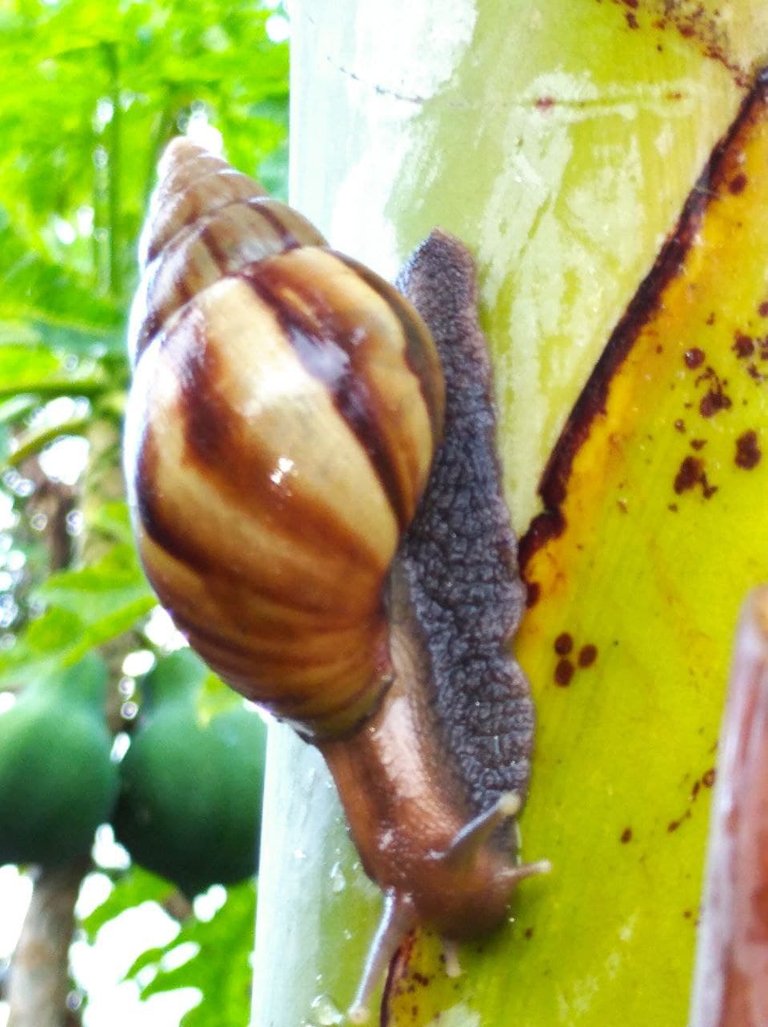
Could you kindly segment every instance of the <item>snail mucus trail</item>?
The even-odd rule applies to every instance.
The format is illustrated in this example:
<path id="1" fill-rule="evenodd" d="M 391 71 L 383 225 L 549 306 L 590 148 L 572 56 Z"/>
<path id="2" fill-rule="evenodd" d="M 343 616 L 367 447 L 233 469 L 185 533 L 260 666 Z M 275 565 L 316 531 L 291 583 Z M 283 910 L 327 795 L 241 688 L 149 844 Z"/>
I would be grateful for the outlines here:
<path id="1" fill-rule="evenodd" d="M 426 923 L 451 940 L 484 933 L 503 921 L 516 882 L 546 865 L 518 863 L 515 817 L 528 788 L 534 717 L 527 683 L 509 650 L 524 605 L 513 535 L 501 490 L 488 357 L 476 317 L 474 263 L 460 242 L 437 231 L 413 255 L 396 289 L 352 259 L 334 252 L 302 215 L 266 196 L 255 182 L 187 139 L 176 139 L 164 155 L 139 248 L 143 277 L 132 310 L 129 332 L 134 376 L 126 417 L 125 466 L 134 526 L 144 567 L 157 594 L 193 647 L 227 683 L 291 724 L 321 750 L 332 772 L 363 867 L 385 893 L 385 910 L 350 1017 L 362 1023 L 368 997 L 403 937 L 417 923 Z"/>

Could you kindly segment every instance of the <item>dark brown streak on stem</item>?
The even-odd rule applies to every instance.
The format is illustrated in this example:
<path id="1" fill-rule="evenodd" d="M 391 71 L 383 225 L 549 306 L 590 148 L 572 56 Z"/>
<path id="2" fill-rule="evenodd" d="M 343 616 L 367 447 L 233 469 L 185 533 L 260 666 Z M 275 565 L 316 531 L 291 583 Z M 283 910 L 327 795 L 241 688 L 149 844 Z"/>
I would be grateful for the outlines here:
<path id="1" fill-rule="evenodd" d="M 728 168 L 728 156 L 734 141 L 760 106 L 768 101 L 768 71 L 763 71 L 757 78 L 730 129 L 717 145 L 686 202 L 676 228 L 665 244 L 651 269 L 613 331 L 602 354 L 567 420 L 542 476 L 539 491 L 545 510 L 535 518 L 519 544 L 520 565 L 523 577 L 534 554 L 550 540 L 562 534 L 566 526 L 562 508 L 566 497 L 570 475 L 576 455 L 589 437 L 594 421 L 605 412 L 612 382 L 643 328 L 658 306 L 667 284 L 679 273 L 709 205 L 726 187 L 725 178 Z"/>

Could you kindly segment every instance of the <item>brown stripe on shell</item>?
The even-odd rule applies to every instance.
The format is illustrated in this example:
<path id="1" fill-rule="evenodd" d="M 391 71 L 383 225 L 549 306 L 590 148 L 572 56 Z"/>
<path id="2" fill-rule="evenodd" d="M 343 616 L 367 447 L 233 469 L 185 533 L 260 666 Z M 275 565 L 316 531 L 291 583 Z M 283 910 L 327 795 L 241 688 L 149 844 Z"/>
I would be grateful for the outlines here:
<path id="1" fill-rule="evenodd" d="M 326 303 L 321 293 L 308 282 L 305 289 L 295 281 L 289 282 L 294 296 L 299 292 L 301 307 L 285 302 L 283 292 L 287 283 L 282 279 L 280 264 L 270 263 L 267 267 L 249 269 L 247 280 L 257 295 L 266 303 L 274 307 L 283 331 L 304 367 L 327 387 L 338 412 L 364 447 L 397 515 L 401 529 L 406 518 L 397 482 L 393 476 L 388 455 L 382 448 L 374 413 L 371 408 L 371 397 L 362 375 L 356 374 L 350 355 L 355 343 L 347 326 L 339 323 L 336 310 Z"/>
<path id="2" fill-rule="evenodd" d="M 441 379 L 442 373 L 434 346 L 430 342 L 430 332 L 413 306 L 397 289 L 366 266 L 334 250 L 334 255 L 357 273 L 388 305 L 399 321 L 406 344 L 405 359 L 419 383 L 423 399 L 431 420 L 433 437 L 437 442 L 442 438 L 444 414 L 443 390 L 436 386 Z"/>
<path id="3" fill-rule="evenodd" d="M 160 453 L 158 439 L 149 427 L 144 434 L 138 454 L 135 473 L 136 506 L 142 527 L 153 542 L 176 560 L 186 565 L 203 576 L 215 567 L 215 555 L 193 544 L 175 521 L 170 522 L 164 512 L 163 499 L 160 489 Z"/>
<path id="4" fill-rule="evenodd" d="M 377 708 L 391 682 L 391 671 L 388 661 L 379 673 L 367 658 L 355 662 L 355 666 L 344 669 L 344 673 L 316 665 L 323 675 L 320 681 L 310 678 L 303 680 L 296 675 L 293 667 L 288 668 L 289 673 L 276 686 L 274 677 L 268 676 L 261 682 L 255 677 L 253 659 L 241 668 L 227 668 L 216 661 L 216 651 L 199 644 L 194 638 L 195 648 L 228 684 L 252 701 L 258 702 L 281 720 L 289 721 L 300 734 L 315 741 L 319 738 L 331 736 L 338 738 L 353 730 Z M 370 637 L 361 634 L 357 645 L 370 653 L 373 643 Z"/>
<path id="5" fill-rule="evenodd" d="M 255 621 L 222 580 L 215 587 L 222 608 L 231 614 L 230 630 L 220 631 L 221 621 L 214 627 L 197 605 L 176 611 L 178 623 L 194 629 L 194 634 L 211 648 L 218 647 L 220 652 L 219 662 L 241 667 L 242 673 L 254 677 L 258 672 L 269 680 L 274 677 L 315 680 L 319 688 L 328 676 L 328 667 L 336 665 L 367 665 L 375 648 L 372 641 L 380 636 L 382 651 L 386 651 L 387 630 L 383 602 L 369 615 L 337 628 L 327 623 L 321 625 L 322 617 L 314 610 L 310 616 L 303 616 L 300 611 L 275 608 Z"/>
<path id="6" fill-rule="evenodd" d="M 366 323 L 360 310 L 342 309 L 329 302 L 324 281 L 319 281 L 282 261 L 274 259 L 243 269 L 243 277 L 258 297 L 273 310 L 287 339 L 307 372 L 326 386 L 338 412 L 363 447 L 388 498 L 401 530 L 405 529 L 413 514 L 415 472 L 406 483 L 397 473 L 398 462 L 385 442 L 386 434 L 382 428 L 391 414 L 368 385 L 365 348 L 377 328 L 372 322 Z M 329 256 L 337 258 L 335 253 L 326 250 Z"/>
<path id="7" fill-rule="evenodd" d="M 253 618 L 229 586 L 233 583 L 227 572 L 215 567 L 195 583 L 183 566 L 180 579 L 175 567 L 158 564 L 157 555 L 142 545 L 142 553 L 162 602 L 166 603 L 176 623 L 201 655 L 226 681 L 253 701 L 261 702 L 283 718 L 306 720 L 301 733 L 338 734 L 352 728 L 374 708 L 377 695 L 392 677 L 388 648 L 388 628 L 383 611 L 336 632 L 326 624 L 320 628 L 294 624 L 291 610 L 286 612 L 286 621 Z M 242 626 L 240 637 L 233 637 L 231 627 L 239 622 Z M 194 591 L 206 596 L 202 604 L 194 601 Z M 184 596 L 181 608 L 173 601 Z"/>
<path id="8" fill-rule="evenodd" d="M 188 561 L 177 559 L 156 543 L 145 529 L 141 539 L 141 554 L 148 574 L 158 594 L 179 625 L 202 639 L 210 649 L 216 644 L 219 648 L 218 665 L 236 666 L 240 662 L 244 672 L 253 676 L 266 665 L 270 668 L 269 677 L 278 669 L 290 676 L 298 671 L 307 676 L 323 677 L 322 666 L 338 663 L 368 662 L 371 649 L 363 643 L 384 624 L 382 599 L 364 615 L 356 616 L 353 608 L 343 611 L 332 604 L 330 610 L 305 602 L 300 589 L 277 590 L 266 580 L 254 578 L 251 566 L 235 565 L 232 551 L 224 556 L 218 551 L 207 567 L 196 569 Z M 337 583 L 343 588 L 345 579 L 340 575 Z"/>
<path id="9" fill-rule="evenodd" d="M 161 516 L 143 524 L 142 558 L 153 586 L 181 629 L 196 636 L 195 644 L 208 638 L 208 650 L 216 639 L 218 649 L 217 668 L 241 665 L 242 673 L 270 678 L 279 669 L 290 676 L 300 671 L 321 675 L 320 664 L 368 661 L 371 649 L 368 643 L 377 623 L 384 624 L 382 595 L 373 609 L 356 618 L 354 609 L 321 608 L 296 586 L 294 574 L 285 589 L 265 575 L 253 585 L 244 568 L 233 567 L 231 558 L 223 560 L 213 544 L 205 545 L 197 534 L 173 533 L 169 519 Z M 260 671 L 266 664 L 270 672 Z"/>
<path id="10" fill-rule="evenodd" d="M 220 555 L 215 548 L 215 538 L 201 541 L 190 524 L 183 525 L 169 507 L 163 493 L 164 472 L 161 455 L 161 444 L 152 428 L 148 428 L 142 439 L 136 463 L 135 491 L 137 509 L 142 526 L 148 538 L 169 557 L 205 582 L 206 588 L 213 593 L 222 574 Z M 262 595 L 266 602 L 275 604 L 283 611 L 288 608 L 301 612 L 300 597 L 294 594 L 285 596 L 280 589 L 270 592 L 265 583 L 260 583 Z M 224 599 L 230 590 L 225 582 Z"/>
<path id="11" fill-rule="evenodd" d="M 214 172 L 197 179 L 182 191 L 168 194 L 161 183 L 157 191 L 163 201 L 151 209 L 139 243 L 139 259 L 142 266 L 148 265 L 175 236 L 189 225 L 193 225 L 203 215 L 212 213 L 221 207 L 238 200 L 249 200 L 264 193 L 258 183 L 244 175 L 228 170 L 228 172 Z"/>
<path id="12" fill-rule="evenodd" d="M 262 216 L 272 224 L 276 234 L 282 233 L 286 249 L 301 245 L 320 246 L 326 246 L 326 240 L 316 227 L 302 215 L 289 206 L 279 201 L 269 197 L 260 197 L 255 201 Z"/>
<path id="13" fill-rule="evenodd" d="M 149 220 L 153 220 L 161 209 L 174 199 L 192 189 L 199 180 L 220 174 L 242 174 L 234 169 L 221 157 L 202 150 L 189 140 L 181 138 L 173 141 L 164 153 L 158 166 L 158 183 L 150 198 L 148 213 Z"/>
<path id="14" fill-rule="evenodd" d="M 254 197 L 246 201 L 236 201 L 201 219 L 195 230 L 197 236 L 202 239 L 215 258 L 222 273 L 233 273 L 248 264 L 302 245 L 325 246 L 325 240 L 309 221 L 286 205 L 268 197 Z"/>
<path id="15" fill-rule="evenodd" d="M 147 546 L 143 545 L 144 562 L 161 598 L 171 607 L 186 606 L 185 595 L 196 593 L 194 580 L 189 588 L 184 577 L 198 575 L 203 608 L 215 611 L 215 605 L 232 611 L 236 633 L 244 622 L 254 634 L 273 629 L 284 641 L 303 632 L 311 636 L 347 631 L 349 624 L 379 608 L 388 554 L 375 549 L 381 534 L 371 532 L 371 547 L 365 521 L 339 516 L 348 506 L 317 510 L 317 493 L 302 494 L 303 475 L 283 493 L 253 487 L 260 478 L 257 463 L 250 458 L 255 445 L 253 432 L 248 435 L 246 451 L 233 464 L 226 446 L 220 461 L 215 447 L 213 467 L 197 460 L 184 449 L 185 416 L 177 395 L 168 402 L 168 374 L 186 371 L 175 359 L 158 361 L 159 347 L 156 343 L 139 364 L 144 379 L 136 395 L 145 395 L 144 410 L 135 403 L 125 437 L 129 440 L 138 438 L 132 427 L 146 424 L 148 410 L 163 442 L 154 449 L 146 429 L 141 433 L 147 450 L 141 459 L 141 446 L 128 442 L 137 490 L 146 497 L 142 508 Z M 239 541 L 234 549 L 226 524 L 231 521 L 238 526 Z M 189 483 L 182 499 L 175 483 L 180 475 Z M 311 451 L 297 455 L 298 467 L 313 455 Z M 233 474 L 245 487 L 232 483 Z M 229 511 L 220 518 L 218 509 Z"/>
<path id="16" fill-rule="evenodd" d="M 387 569 L 375 537 L 369 537 L 365 525 L 355 525 L 353 529 L 339 520 L 332 506 L 318 503 L 303 494 L 300 480 L 287 497 L 280 485 L 273 482 L 274 459 L 255 442 L 252 423 L 246 423 L 238 411 L 232 409 L 221 382 L 223 369 L 217 346 L 226 346 L 226 341 L 210 337 L 210 326 L 195 304 L 190 304 L 174 322 L 169 333 L 155 340 L 174 369 L 180 394 L 179 413 L 185 448 L 184 460 L 195 467 L 210 489 L 223 501 L 242 511 L 243 518 L 260 519 L 254 529 L 280 540 L 291 540 L 298 559 L 303 552 L 309 565 L 311 552 L 331 553 L 340 567 L 348 565 L 382 584 Z M 204 553 L 194 549 L 189 534 L 174 540 L 172 525 L 163 526 L 162 496 L 151 512 L 147 531 L 169 554 L 202 570 L 206 559 Z M 289 574 L 283 589 L 263 585 L 264 597 L 277 604 L 298 609 L 312 609 L 309 590 L 297 591 Z M 326 624 L 333 624 L 333 613 L 325 611 Z M 370 602 L 378 601 L 378 595 L 371 595 Z"/>
<path id="17" fill-rule="evenodd" d="M 186 302 L 226 274 L 235 273 L 247 264 L 301 245 L 324 245 L 324 239 L 307 220 L 284 204 L 267 197 L 251 197 L 230 202 L 181 229 L 146 268 L 132 308 L 129 329 L 129 348 L 133 363 L 174 313 Z"/>
<path id="18" fill-rule="evenodd" d="M 342 733 L 358 723 L 376 705 L 377 695 L 390 680 L 391 674 L 387 643 L 388 629 L 384 616 L 359 623 L 341 632 L 329 631 L 291 634 L 269 624 L 262 626 L 261 620 L 248 622 L 266 630 L 267 637 L 252 632 L 236 641 L 220 630 L 230 618 L 237 618 L 241 611 L 231 593 L 227 604 L 227 581 L 209 577 L 199 580 L 194 589 L 203 589 L 208 604 L 206 609 L 191 602 L 189 609 L 180 609 L 172 601 L 190 580 L 185 570 L 179 579 L 166 567 L 158 571 L 156 556 L 142 547 L 142 554 L 149 562 L 155 588 L 177 625 L 200 654 L 220 676 L 249 699 L 262 703 L 280 717 L 306 721 L 301 730 L 305 734 Z M 223 603 L 217 608 L 210 605 L 211 591 L 219 593 Z"/>
<path id="19" fill-rule="evenodd" d="M 287 636 L 281 640 L 268 632 L 269 637 L 251 636 L 238 642 L 224 635 L 197 616 L 174 610 L 174 619 L 179 629 L 192 638 L 197 649 L 215 666 L 222 669 L 228 678 L 237 680 L 241 691 L 246 691 L 246 682 L 251 681 L 250 698 L 259 699 L 274 694 L 276 677 L 285 683 L 278 691 L 294 707 L 301 705 L 329 705 L 332 700 L 320 694 L 339 676 L 339 668 L 344 668 L 342 679 L 367 681 L 371 675 L 370 666 L 376 667 L 375 677 L 386 677 L 390 666 L 387 641 L 388 627 L 383 615 L 367 619 L 341 632 L 325 632 L 298 639 Z"/>

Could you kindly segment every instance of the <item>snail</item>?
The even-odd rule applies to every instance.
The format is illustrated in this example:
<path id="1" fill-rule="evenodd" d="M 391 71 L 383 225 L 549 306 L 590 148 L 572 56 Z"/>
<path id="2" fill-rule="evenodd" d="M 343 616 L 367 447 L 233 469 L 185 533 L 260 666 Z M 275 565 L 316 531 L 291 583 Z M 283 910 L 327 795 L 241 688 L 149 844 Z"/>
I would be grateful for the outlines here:
<path id="1" fill-rule="evenodd" d="M 451 940 L 481 934 L 503 922 L 515 884 L 547 865 L 518 863 L 515 816 L 528 789 L 534 718 L 528 684 L 509 651 L 525 599 L 516 566 L 516 544 L 501 491 L 488 356 L 476 319 L 474 262 L 463 245 L 438 230 L 416 251 L 395 288 L 353 259 L 334 252 L 303 216 L 265 195 L 255 182 L 187 139 L 176 139 L 165 152 L 139 249 L 143 272 L 129 324 L 133 380 L 126 416 L 125 469 L 135 533 L 147 577 L 187 640 L 227 683 L 284 720 L 321 751 L 332 773 L 363 867 L 385 894 L 384 913 L 349 1017 L 363 1023 L 371 992 L 407 932 L 424 922 Z"/>

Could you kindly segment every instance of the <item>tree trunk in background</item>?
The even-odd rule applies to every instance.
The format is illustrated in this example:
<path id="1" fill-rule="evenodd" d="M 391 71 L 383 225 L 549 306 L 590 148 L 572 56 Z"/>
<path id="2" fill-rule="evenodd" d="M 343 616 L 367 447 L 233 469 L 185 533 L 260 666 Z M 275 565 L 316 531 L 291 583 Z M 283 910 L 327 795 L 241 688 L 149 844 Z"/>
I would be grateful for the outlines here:
<path id="1" fill-rule="evenodd" d="M 502 465 L 515 528 L 522 533 L 539 507 L 536 486 L 559 431 L 614 326 L 648 270 L 717 140 L 734 119 L 760 54 L 768 52 L 768 22 L 758 0 L 694 4 L 500 0 L 393 0 L 306 0 L 295 5 L 293 26 L 292 203 L 315 221 L 334 245 L 391 278 L 408 251 L 437 224 L 463 239 L 477 256 L 483 319 L 494 357 Z M 576 749 L 553 756 L 558 776 L 536 778 L 521 823 L 524 859 L 551 858 L 553 878 L 523 885 L 512 911 L 520 927 L 501 931 L 481 947 L 462 947 L 463 976 L 457 984 L 436 971 L 427 989 L 414 989 L 407 1021 L 390 1008 L 388 1023 L 462 1025 L 569 1024 L 684 1027 L 696 920 L 679 915 L 657 941 L 653 925 L 671 918 L 663 896 L 654 894 L 651 851 L 629 869 L 627 892 L 639 897 L 622 922 L 579 909 L 580 874 L 592 875 L 602 859 L 620 894 L 624 883 L 613 849 L 601 850 L 601 808 L 569 808 L 573 835 L 560 837 L 547 826 L 549 809 L 570 816 L 559 781 L 603 773 L 610 794 L 612 767 L 582 767 Z M 317 753 L 280 725 L 271 731 L 261 863 L 254 991 L 254 1027 L 337 1024 L 352 996 L 380 908 L 380 893 L 364 876 L 348 841 L 332 784 Z M 693 906 L 697 901 L 707 821 L 702 815 L 663 857 L 688 869 Z M 716 736 L 722 700 L 718 696 L 696 711 L 696 724 L 675 725 L 680 746 Z M 552 692 L 530 671 L 541 725 L 554 715 Z M 670 738 L 660 719 L 636 726 L 643 738 Z M 586 938 L 610 932 L 610 946 L 596 945 L 592 964 Z M 610 739 L 611 723 L 598 727 Z"/>
<path id="2" fill-rule="evenodd" d="M 74 924 L 74 906 L 88 861 L 79 859 L 55 868 L 40 868 L 35 879 L 33 894 L 20 939 L 14 954 L 8 998 L 10 1009 L 9 1027 L 64 1027 L 67 1023 L 67 997 L 70 990 L 68 971 L 68 956 Z"/>

